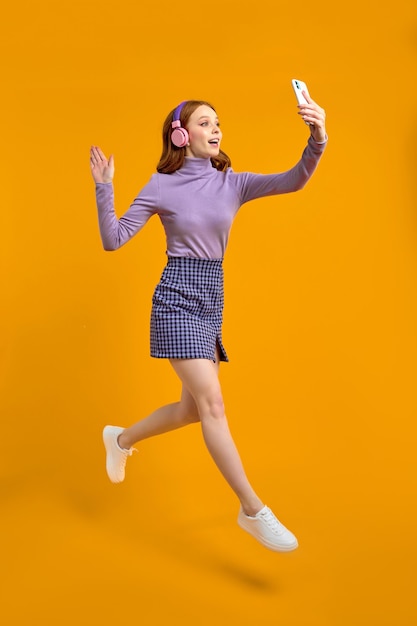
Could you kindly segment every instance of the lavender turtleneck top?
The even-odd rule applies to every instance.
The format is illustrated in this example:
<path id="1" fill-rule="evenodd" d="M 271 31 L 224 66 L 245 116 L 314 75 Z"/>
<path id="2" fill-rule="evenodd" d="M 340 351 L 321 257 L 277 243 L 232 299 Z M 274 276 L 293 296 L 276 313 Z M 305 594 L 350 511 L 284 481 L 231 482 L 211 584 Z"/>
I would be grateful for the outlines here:
<path id="1" fill-rule="evenodd" d="M 173 174 L 154 174 L 135 199 L 125 214 L 119 219 L 115 215 L 113 187 L 112 183 L 96 183 L 96 193 L 100 231 L 104 250 L 114 250 L 122 246 L 141 230 L 152 215 L 158 214 L 165 230 L 168 255 L 209 259 L 223 258 L 233 220 L 241 205 L 253 199 L 296 191 L 304 187 L 316 168 L 326 144 L 316 142 L 310 137 L 299 162 L 287 172 L 267 175 L 250 173 L 235 173 L 231 167 L 223 173 L 212 167 L 210 159 L 186 158 L 183 166 Z"/>

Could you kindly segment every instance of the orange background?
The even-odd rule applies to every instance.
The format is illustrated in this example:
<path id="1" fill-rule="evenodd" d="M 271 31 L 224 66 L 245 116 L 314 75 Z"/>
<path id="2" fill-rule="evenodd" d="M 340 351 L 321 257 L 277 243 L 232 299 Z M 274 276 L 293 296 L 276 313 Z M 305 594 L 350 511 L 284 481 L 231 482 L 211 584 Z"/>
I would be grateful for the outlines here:
<path id="1" fill-rule="evenodd" d="M 416 7 L 411 3 L 352 2 L 347 5 L 234 0 L 219 4 L 81 0 L 23 1 L 4 8 L 0 28 L 1 64 L 2 258 L 1 411 L 2 614 L 4 625 L 111 625 L 123 622 L 171 626 L 188 624 L 306 626 L 411 626 L 417 623 L 415 596 L 416 530 L 416 173 Z M 293 77 L 307 81 L 312 96 L 327 110 L 330 144 L 315 176 L 301 193 L 246 204 L 234 225 L 226 262 L 225 344 L 232 361 L 221 372 L 230 424 L 250 477 L 258 492 L 299 538 L 300 550 L 285 556 L 266 551 L 236 526 L 237 502 L 207 455 L 197 426 L 142 443 L 129 465 L 125 484 L 112 486 L 105 475 L 101 431 L 104 423 L 128 424 L 178 396 L 179 386 L 167 363 L 148 357 L 150 297 L 165 262 L 163 231 L 155 218 L 132 243 L 112 255 L 101 250 L 88 153 L 91 142 L 116 155 L 116 206 L 120 215 L 153 172 L 160 153 L 162 121 L 169 110 L 184 98 L 212 100 L 221 117 L 225 148 L 236 170 L 284 171 L 298 160 L 309 132 L 298 117 L 290 82 Z"/>

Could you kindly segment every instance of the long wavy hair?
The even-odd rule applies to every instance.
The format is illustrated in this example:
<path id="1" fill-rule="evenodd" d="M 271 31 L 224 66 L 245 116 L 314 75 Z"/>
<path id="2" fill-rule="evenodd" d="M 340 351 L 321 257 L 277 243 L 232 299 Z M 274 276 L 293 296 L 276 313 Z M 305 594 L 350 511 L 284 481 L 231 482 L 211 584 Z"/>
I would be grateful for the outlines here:
<path id="1" fill-rule="evenodd" d="M 180 148 L 173 145 L 171 138 L 173 117 L 175 110 L 174 108 L 167 117 L 163 125 L 163 146 L 162 153 L 156 170 L 160 173 L 171 174 L 181 168 L 184 162 L 186 147 Z M 207 105 L 215 111 L 214 107 L 209 102 L 198 100 L 188 100 L 184 105 L 181 111 L 180 116 L 181 126 L 186 129 L 188 121 L 193 112 L 201 105 Z M 219 171 L 224 171 L 231 166 L 231 160 L 221 149 L 218 156 L 211 158 L 212 166 Z"/>

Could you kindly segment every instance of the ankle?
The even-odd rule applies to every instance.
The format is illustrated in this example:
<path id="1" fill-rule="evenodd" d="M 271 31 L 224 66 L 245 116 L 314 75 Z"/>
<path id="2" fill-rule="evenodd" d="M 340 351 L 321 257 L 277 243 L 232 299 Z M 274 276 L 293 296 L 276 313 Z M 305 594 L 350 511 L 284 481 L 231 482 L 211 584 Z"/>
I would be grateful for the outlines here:
<path id="1" fill-rule="evenodd" d="M 125 440 L 124 436 L 123 438 L 124 432 L 123 432 L 118 436 L 117 441 L 117 445 L 123 450 L 129 450 L 131 446 L 130 445 L 126 445 L 127 443 Z"/>
<path id="2" fill-rule="evenodd" d="M 264 506 L 264 504 L 257 497 L 255 500 L 248 502 L 241 502 L 242 510 L 243 511 L 245 515 L 252 517 L 256 516 L 256 515 Z"/>

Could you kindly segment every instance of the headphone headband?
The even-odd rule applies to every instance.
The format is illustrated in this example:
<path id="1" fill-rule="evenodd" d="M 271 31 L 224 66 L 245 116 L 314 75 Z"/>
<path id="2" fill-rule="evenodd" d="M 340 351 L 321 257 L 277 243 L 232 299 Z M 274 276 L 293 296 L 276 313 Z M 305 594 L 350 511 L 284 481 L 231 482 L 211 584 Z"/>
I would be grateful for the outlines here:
<path id="1" fill-rule="evenodd" d="M 184 106 L 187 102 L 188 101 L 182 101 L 176 108 L 174 111 L 173 118 L 173 122 L 177 122 L 181 120 L 180 119 L 181 112 Z"/>

